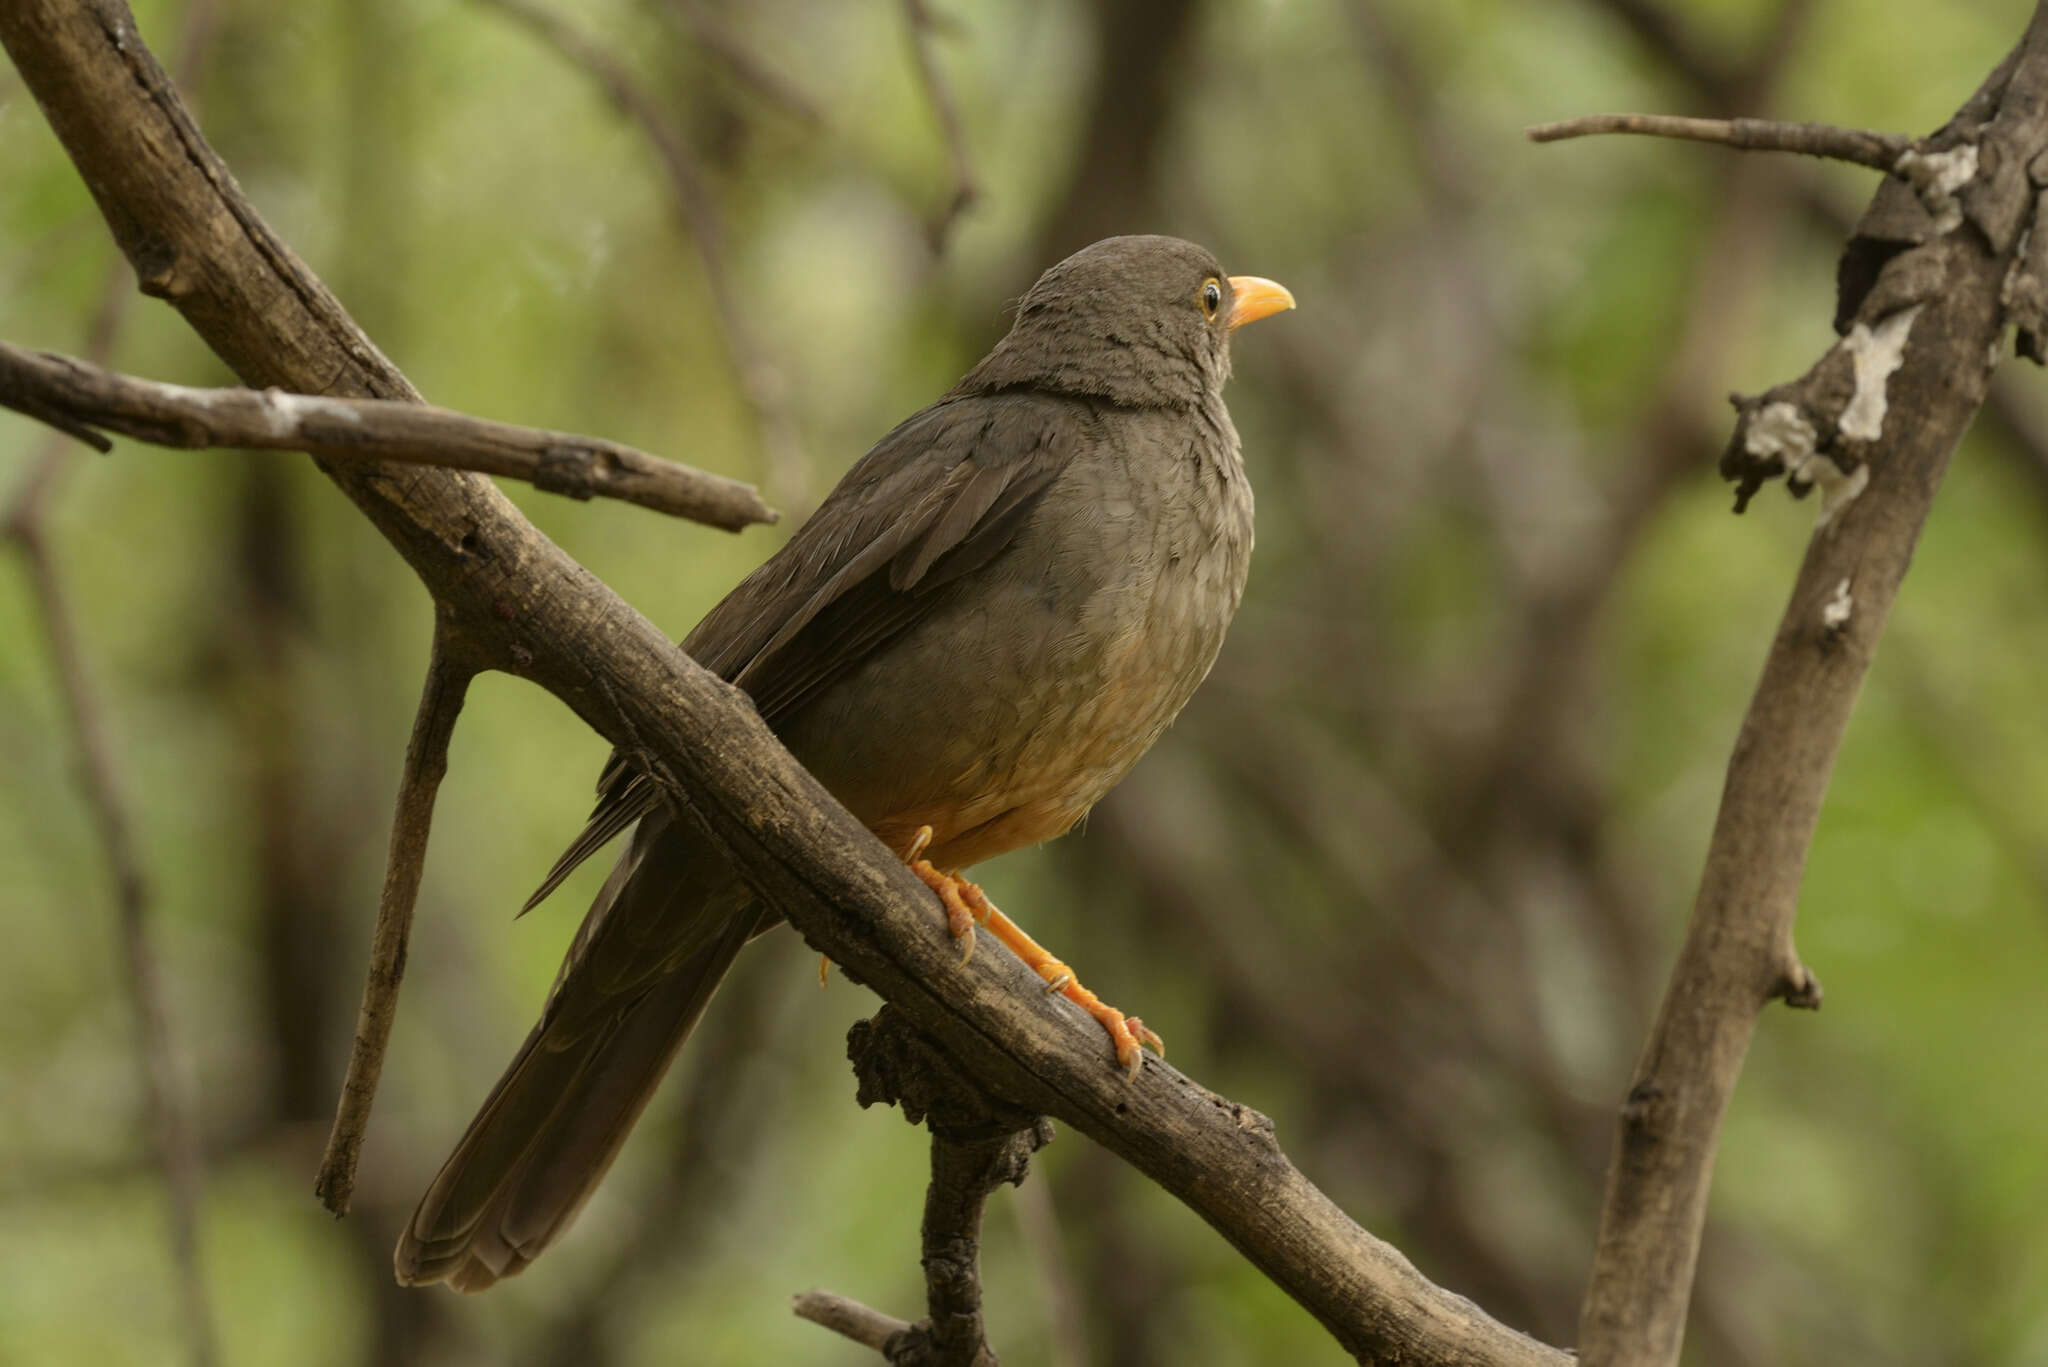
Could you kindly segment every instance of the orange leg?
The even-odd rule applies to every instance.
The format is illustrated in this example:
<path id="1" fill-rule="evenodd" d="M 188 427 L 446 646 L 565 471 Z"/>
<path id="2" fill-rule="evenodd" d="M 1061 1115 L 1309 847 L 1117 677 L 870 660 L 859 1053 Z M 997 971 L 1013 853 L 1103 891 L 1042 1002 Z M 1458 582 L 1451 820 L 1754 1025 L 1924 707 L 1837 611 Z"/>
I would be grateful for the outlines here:
<path id="1" fill-rule="evenodd" d="M 1142 1064 L 1141 1044 L 1164 1056 L 1163 1040 L 1136 1017 L 1128 1017 L 1079 983 L 1070 967 L 1046 950 L 991 903 L 979 887 L 955 874 L 942 873 L 920 855 L 933 835 L 928 826 L 920 830 L 905 860 L 911 869 L 937 894 L 947 914 L 949 932 L 963 944 L 962 963 L 972 957 L 976 924 L 984 926 L 1045 981 L 1047 993 L 1059 992 L 1094 1017 L 1110 1035 L 1120 1067 L 1134 1080 Z"/>

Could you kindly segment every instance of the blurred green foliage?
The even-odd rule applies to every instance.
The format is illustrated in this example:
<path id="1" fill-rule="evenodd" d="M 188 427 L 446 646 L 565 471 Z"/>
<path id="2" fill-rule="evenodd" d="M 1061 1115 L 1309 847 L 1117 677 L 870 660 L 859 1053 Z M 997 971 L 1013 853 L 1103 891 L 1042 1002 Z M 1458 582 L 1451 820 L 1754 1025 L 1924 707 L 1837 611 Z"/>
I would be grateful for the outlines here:
<path id="1" fill-rule="evenodd" d="M 1833 252 L 1869 178 L 1837 167 L 1773 166 L 1731 231 L 1737 158 L 1713 149 L 1622 140 L 1533 148 L 1522 125 L 1606 108 L 1766 114 L 1916 132 L 1939 125 L 2019 34 L 2024 4 L 1822 0 L 1786 26 L 1777 0 L 1672 4 L 1695 58 L 1644 40 L 1619 1 L 1151 4 L 1158 36 L 1111 49 L 1106 13 L 1078 3 L 951 6 L 936 38 L 984 194 L 937 256 L 924 230 L 949 193 L 945 148 L 895 7 L 782 0 L 708 8 L 824 111 L 817 129 L 758 96 L 676 23 L 673 0 L 555 6 L 625 60 L 671 112 L 716 190 L 730 276 L 803 439 L 811 500 L 883 430 L 940 392 L 1003 330 L 1006 304 L 1085 230 L 1174 231 L 1294 288 L 1303 309 L 1240 338 L 1232 403 L 1262 503 L 1255 582 L 1223 662 L 1182 723 L 1082 835 L 985 870 L 993 895 L 1170 1039 L 1176 1064 L 1272 1116 L 1309 1174 L 1435 1278 L 1553 1341 L 1570 1341 L 1612 1113 L 1690 902 L 1729 746 L 1814 513 L 1771 490 L 1740 520 L 1710 470 L 1727 393 L 1794 375 L 1828 342 Z M 702 1100 L 693 1128 L 653 1113 L 571 1238 L 529 1275 L 473 1301 L 388 1286 L 390 1236 L 536 1011 L 598 868 L 516 926 L 508 917 L 583 817 L 603 746 L 549 697 L 495 678 L 474 689 L 443 788 L 405 1000 L 351 1220 L 330 1222 L 308 1192 L 349 1030 L 397 769 L 431 624 L 425 595 L 367 524 L 298 457 L 153 450 L 78 458 L 50 528 L 137 813 L 176 1035 L 208 1153 L 203 1257 L 228 1363 L 872 1361 L 786 1313 L 789 1293 L 818 1284 L 914 1318 L 924 1145 L 895 1115 L 854 1109 L 839 1037 L 872 999 L 836 979 L 823 993 L 787 932 L 756 947 L 729 992 L 730 1039 L 687 1054 L 670 1091 Z M 1819 1017 L 1767 1014 L 1723 1137 L 1690 1362 L 2039 1364 L 2048 1352 L 2048 751 L 2038 680 L 2048 653 L 2048 457 L 2005 432 L 1972 437 L 1944 489 L 1840 761 L 1806 881 L 1799 946 L 1829 992 Z M 193 94 L 205 129 L 256 203 L 434 402 L 510 421 L 598 433 L 745 479 L 766 477 L 704 274 L 646 142 L 564 58 L 485 3 L 217 0 Z M 0 594 L 0 1364 L 178 1361 L 177 1302 L 102 857 L 81 800 L 40 622 L 11 562 Z M 1089 1361 L 1254 1364 L 1340 1360 L 1322 1331 L 1171 1200 L 1067 1134 L 1037 1164 L 1057 1234 L 1025 1236 L 1008 1193 L 991 1203 L 986 1279 L 995 1343 L 1012 1363 L 1065 1362 L 1051 1326 L 1078 1281 Z M 0 77 L 0 308 L 10 342 L 77 353 L 108 280 L 130 286 L 85 190 L 12 73 Z M 576 557 L 678 636 L 775 543 L 511 488 L 513 498 Z M 1526 764 L 1489 770 L 1519 672 L 1557 626 L 1542 605 L 1626 524 Z M 230 380 L 165 306 L 137 300 L 112 355 L 117 369 L 190 384 Z M 1783 68 L 1765 107 L 1714 110 L 1701 71 L 1744 72 L 1768 57 Z M 1156 113 L 1139 162 L 1091 179 L 1089 148 Z M 137 7 L 143 33 L 168 62 L 191 11 L 167 0 Z M 0 422 L 0 472 L 26 472 L 48 434 Z M 2007 375 L 2009 403 L 2041 408 L 2033 372 Z"/>

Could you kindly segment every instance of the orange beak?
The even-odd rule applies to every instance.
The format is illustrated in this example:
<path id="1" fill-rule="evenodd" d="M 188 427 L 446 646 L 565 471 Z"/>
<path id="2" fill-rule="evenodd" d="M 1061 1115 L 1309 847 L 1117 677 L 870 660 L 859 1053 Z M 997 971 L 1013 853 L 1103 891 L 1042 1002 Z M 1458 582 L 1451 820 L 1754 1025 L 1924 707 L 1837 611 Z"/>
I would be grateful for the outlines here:
<path id="1" fill-rule="evenodd" d="M 1278 312 L 1295 308 L 1297 303 L 1289 290 L 1273 281 L 1255 276 L 1231 276 L 1229 280 L 1235 300 L 1226 326 L 1232 330 Z"/>

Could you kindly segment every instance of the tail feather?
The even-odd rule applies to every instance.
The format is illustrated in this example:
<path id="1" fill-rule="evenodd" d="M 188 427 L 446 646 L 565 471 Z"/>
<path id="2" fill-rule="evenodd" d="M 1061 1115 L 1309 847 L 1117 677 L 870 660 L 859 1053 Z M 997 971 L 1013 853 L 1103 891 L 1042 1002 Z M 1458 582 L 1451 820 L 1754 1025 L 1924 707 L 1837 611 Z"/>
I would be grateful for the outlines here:
<path id="1" fill-rule="evenodd" d="M 537 1024 L 427 1192 L 400 1239 L 394 1258 L 398 1281 L 413 1286 L 445 1280 L 460 1291 L 478 1291 L 522 1270 L 564 1230 L 605 1174 L 675 1055 L 754 927 L 754 917 L 742 914 L 602 1024 L 586 1024 L 572 1033 L 552 1010 Z"/>

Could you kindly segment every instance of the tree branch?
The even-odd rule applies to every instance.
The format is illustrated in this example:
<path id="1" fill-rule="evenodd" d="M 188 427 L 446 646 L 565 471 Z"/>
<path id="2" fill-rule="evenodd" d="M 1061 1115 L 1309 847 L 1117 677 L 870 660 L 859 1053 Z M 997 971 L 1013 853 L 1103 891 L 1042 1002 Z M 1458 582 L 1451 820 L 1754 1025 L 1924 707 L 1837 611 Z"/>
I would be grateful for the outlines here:
<path id="1" fill-rule="evenodd" d="M 1971 168 L 1930 202 L 1928 186 L 1885 180 L 1850 254 L 1875 230 L 1895 235 L 1872 273 L 1844 272 L 1844 338 L 1803 379 L 1743 405 L 1725 469 L 1748 486 L 1766 469 L 1832 486 L 1736 745 L 1689 930 L 1621 1114 L 1581 1330 L 1582 1359 L 1595 1365 L 1676 1363 L 1692 1284 L 1719 1127 L 1760 1011 L 1772 999 L 1818 1006 L 1820 989 L 1792 948 L 1797 895 L 1826 784 L 1859 688 L 1951 453 L 1983 399 L 2006 317 L 2001 300 L 2035 196 L 2024 168 L 2048 146 L 2048 27 L 2038 10 L 2022 44 L 1944 131 L 1925 143 L 1937 165 Z"/>
<path id="2" fill-rule="evenodd" d="M 448 747 L 475 669 L 461 645 L 459 634 L 443 620 L 437 628 L 402 772 L 385 877 L 352 1047 L 333 1123 L 314 1186 L 315 1196 L 336 1217 L 347 1213 L 355 1184 L 356 1170 L 392 1027 L 407 960 L 410 928 L 425 861 L 435 799 L 446 770 Z"/>
<path id="3" fill-rule="evenodd" d="M 925 1122 L 931 1133 L 931 1173 L 921 1230 L 922 1262 L 927 1279 L 928 1317 L 890 1337 L 880 1347 L 885 1358 L 897 1367 L 996 1367 L 997 1357 L 988 1345 L 981 1308 L 979 1242 L 985 1200 L 999 1185 L 1020 1185 L 1028 1172 L 1029 1156 L 1051 1140 L 1052 1128 L 1044 1118 L 991 1096 L 940 1049 L 906 1023 L 902 1014 L 885 1005 L 873 1019 L 857 1022 L 848 1035 L 848 1053 L 859 1081 L 858 1100 L 863 1107 L 878 1103 L 898 1106 L 911 1124 Z"/>
<path id="4" fill-rule="evenodd" d="M 1516 1333 L 1423 1278 L 1405 1257 L 1352 1222 L 1283 1155 L 1267 1121 L 1151 1058 L 1131 1083 L 1114 1068 L 1104 1034 L 1009 954 L 982 953 L 963 965 L 926 888 L 785 752 L 738 692 L 712 676 L 528 524 L 488 481 L 459 472 L 331 464 L 322 467 L 402 554 L 485 660 L 542 684 L 640 763 L 728 854 L 762 898 L 783 910 L 808 941 L 881 994 L 993 1093 L 1020 1107 L 1056 1116 L 1114 1150 L 1201 1215 L 1359 1358 L 1423 1364 L 1565 1364 L 1566 1356 Z M 247 383 L 396 398 L 415 393 L 239 193 L 116 0 L 25 0 L 0 8 L 0 38 L 51 121 L 147 288 L 166 296 Z"/>
<path id="5" fill-rule="evenodd" d="M 1601 114 L 1533 126 L 1525 131 L 1530 140 L 1543 143 L 1601 134 L 1635 134 L 1715 143 L 1743 150 L 1780 151 L 1844 161 L 1886 172 L 1897 170 L 1899 159 L 1913 148 L 1912 140 L 1903 136 L 1823 125 L 1742 118 L 1729 120 L 1641 114 Z"/>
<path id="6" fill-rule="evenodd" d="M 729 530 L 776 519 L 752 487 L 601 439 L 502 424 L 412 402 L 340 398 L 234 388 L 196 388 L 121 376 L 84 360 L 0 343 L 0 405 L 56 427 L 104 451 L 112 447 L 99 432 L 114 432 L 158 445 L 190 449 L 221 447 L 299 451 L 340 460 L 380 460 L 472 470 L 524 480 L 545 491 L 583 500 L 600 495 Z"/>
<path id="7" fill-rule="evenodd" d="M 837 1294 L 819 1290 L 812 1290 L 792 1296 L 792 1312 L 799 1317 L 879 1352 L 894 1338 L 910 1329 L 909 1323 Z"/>

